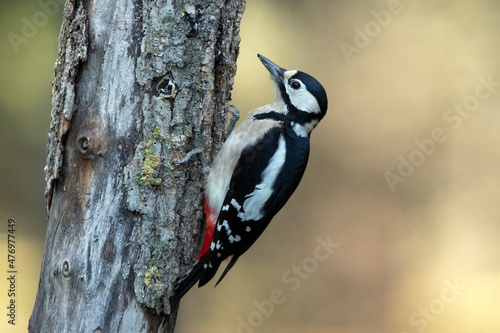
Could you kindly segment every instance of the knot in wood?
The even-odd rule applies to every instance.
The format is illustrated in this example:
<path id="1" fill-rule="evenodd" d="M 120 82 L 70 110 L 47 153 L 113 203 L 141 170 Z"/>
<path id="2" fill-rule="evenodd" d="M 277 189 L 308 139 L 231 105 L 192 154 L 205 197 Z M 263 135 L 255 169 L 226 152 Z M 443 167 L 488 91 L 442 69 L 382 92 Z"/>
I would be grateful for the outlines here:
<path id="1" fill-rule="evenodd" d="M 62 265 L 62 269 L 61 270 L 64 277 L 69 277 L 70 273 L 71 273 L 71 269 L 70 264 L 68 260 L 65 260 Z"/>
<path id="2" fill-rule="evenodd" d="M 103 257 L 109 262 L 111 262 L 114 256 L 114 245 L 112 241 L 106 240 L 104 247 Z"/>
<path id="3" fill-rule="evenodd" d="M 77 141 L 77 145 L 76 149 L 79 155 L 82 159 L 92 160 L 94 157 L 94 153 L 92 152 L 90 138 L 86 137 L 80 137 Z"/>

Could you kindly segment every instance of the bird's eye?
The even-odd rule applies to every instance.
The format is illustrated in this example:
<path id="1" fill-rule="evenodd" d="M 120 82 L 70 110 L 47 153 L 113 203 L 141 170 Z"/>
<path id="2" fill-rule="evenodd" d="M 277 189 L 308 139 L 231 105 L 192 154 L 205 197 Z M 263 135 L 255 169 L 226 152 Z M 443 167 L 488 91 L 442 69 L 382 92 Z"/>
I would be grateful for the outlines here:
<path id="1" fill-rule="evenodd" d="M 301 86 L 300 82 L 294 80 L 290 82 L 290 86 L 294 89 L 296 90 L 300 88 Z"/>

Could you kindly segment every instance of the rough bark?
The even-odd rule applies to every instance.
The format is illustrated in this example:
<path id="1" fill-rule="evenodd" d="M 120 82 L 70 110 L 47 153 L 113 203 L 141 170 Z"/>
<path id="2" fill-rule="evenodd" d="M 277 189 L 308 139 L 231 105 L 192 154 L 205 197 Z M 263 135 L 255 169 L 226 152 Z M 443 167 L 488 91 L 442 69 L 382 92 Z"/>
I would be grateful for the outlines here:
<path id="1" fill-rule="evenodd" d="M 168 301 L 177 278 L 194 262 L 200 243 L 203 214 L 202 208 L 204 175 L 197 157 L 183 164 L 174 164 L 195 146 L 195 127 L 205 133 L 204 153 L 210 161 L 223 140 L 227 108 L 236 67 L 239 39 L 239 27 L 245 0 L 131 1 L 97 0 L 79 2 L 68 0 L 65 6 L 52 92 L 52 118 L 47 146 L 46 195 L 49 220 L 39 287 L 29 327 L 30 332 L 173 332 L 176 314 Z"/>

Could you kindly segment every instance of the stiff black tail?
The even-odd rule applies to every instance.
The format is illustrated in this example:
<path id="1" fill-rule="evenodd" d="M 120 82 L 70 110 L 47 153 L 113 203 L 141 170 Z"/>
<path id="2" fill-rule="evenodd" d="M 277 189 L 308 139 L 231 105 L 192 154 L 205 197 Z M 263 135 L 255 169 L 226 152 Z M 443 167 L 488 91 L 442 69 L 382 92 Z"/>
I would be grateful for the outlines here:
<path id="1" fill-rule="evenodd" d="M 218 285 L 228 272 L 233 266 L 236 262 L 238 260 L 239 256 L 234 255 L 231 260 L 226 267 L 223 273 L 215 285 L 216 286 Z"/>
<path id="2" fill-rule="evenodd" d="M 206 255 L 201 258 L 194 264 L 192 268 L 177 284 L 174 291 L 174 295 L 170 299 L 171 306 L 177 304 L 180 300 L 190 289 L 195 283 L 199 281 L 199 285 L 200 287 L 204 285 L 213 278 L 217 271 L 220 264 L 220 261 L 211 264 L 211 262 L 207 255 Z M 231 260 L 225 269 L 222 275 L 217 282 L 215 286 L 224 278 L 227 273 L 233 266 L 236 262 L 239 256 L 234 255 Z M 208 262 L 208 268 L 203 266 Z"/>
<path id="3" fill-rule="evenodd" d="M 170 298 L 170 302 L 172 305 L 177 304 L 180 300 L 190 289 L 200 278 L 203 268 L 205 262 L 204 258 L 197 261 L 187 275 L 178 282 L 176 286 L 174 291 L 174 295 Z"/>

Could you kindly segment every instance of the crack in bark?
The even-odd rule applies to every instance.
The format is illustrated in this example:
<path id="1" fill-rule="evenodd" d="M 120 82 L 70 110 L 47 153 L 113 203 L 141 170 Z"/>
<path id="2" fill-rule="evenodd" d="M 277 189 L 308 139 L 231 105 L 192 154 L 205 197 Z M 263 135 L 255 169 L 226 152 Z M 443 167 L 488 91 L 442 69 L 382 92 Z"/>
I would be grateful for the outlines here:
<path id="1" fill-rule="evenodd" d="M 75 9 L 75 0 L 72 1 L 67 1 L 64 8 L 64 16 L 59 39 L 59 46 L 58 57 L 54 68 L 55 74 L 55 78 L 52 84 L 52 104 L 51 121 L 47 144 L 47 158 L 46 165 L 44 169 L 45 173 L 46 187 L 45 191 L 46 203 L 46 211 L 48 216 L 51 206 L 54 183 L 59 177 L 63 156 L 63 148 L 66 135 L 69 130 L 72 117 L 76 111 L 75 98 L 75 85 L 76 79 L 81 63 L 87 61 L 88 29 L 87 14 L 84 8 Z"/>

